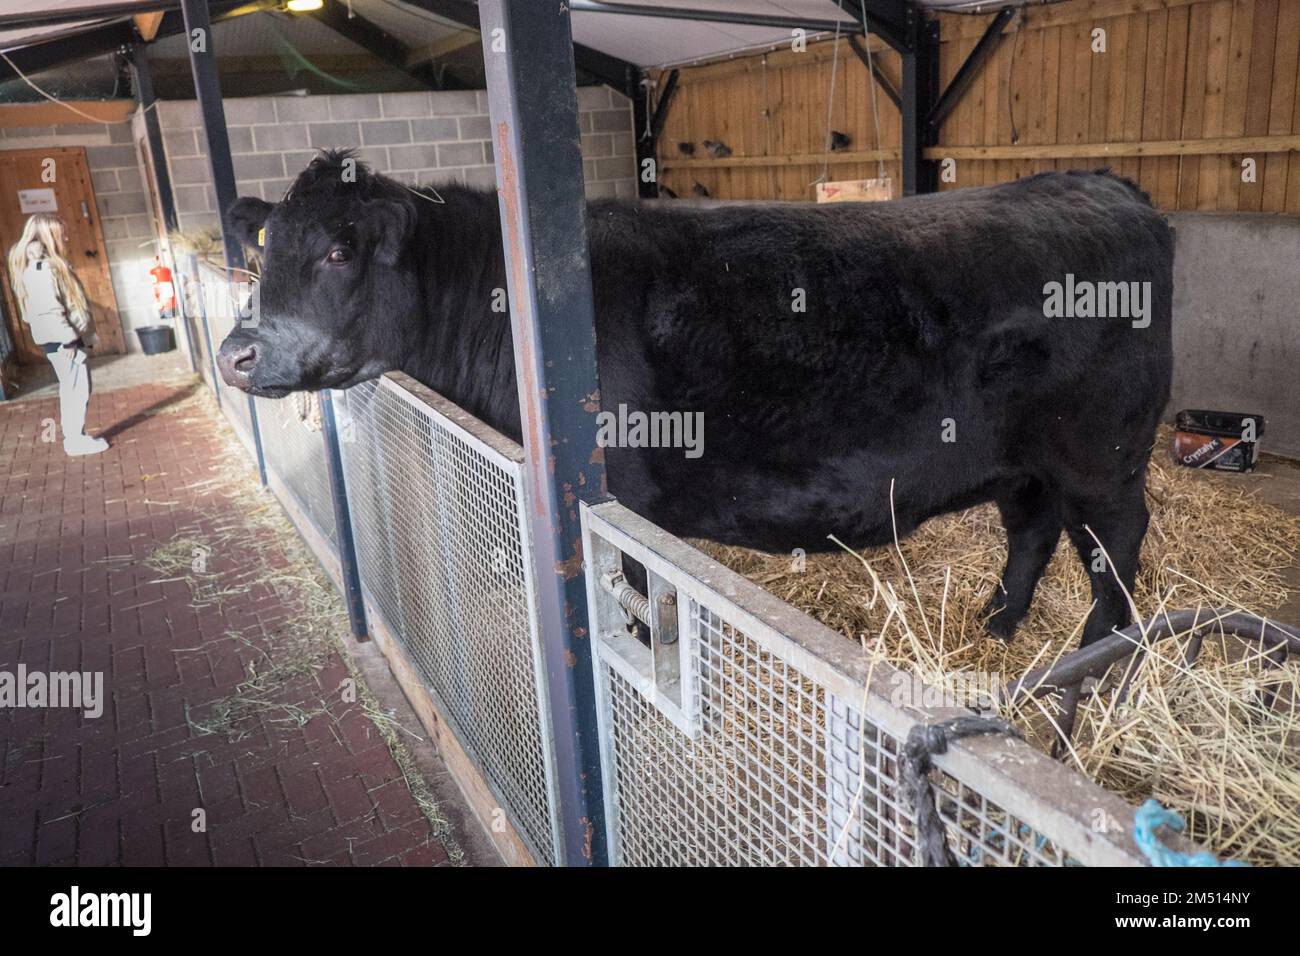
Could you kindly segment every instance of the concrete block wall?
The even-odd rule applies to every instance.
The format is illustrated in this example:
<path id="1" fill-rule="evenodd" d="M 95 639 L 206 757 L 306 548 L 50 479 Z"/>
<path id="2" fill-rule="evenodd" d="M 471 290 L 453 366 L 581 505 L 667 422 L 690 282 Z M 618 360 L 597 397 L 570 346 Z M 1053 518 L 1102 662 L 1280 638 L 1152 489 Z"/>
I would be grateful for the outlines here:
<path id="1" fill-rule="evenodd" d="M 461 182 L 486 188 L 495 187 L 486 91 L 467 91 L 228 99 L 225 106 L 239 193 L 276 201 L 320 147 L 356 146 L 372 168 L 412 185 Z M 85 147 L 113 282 L 129 350 L 139 349 L 133 329 L 156 322 L 149 273 L 156 250 L 156 232 L 136 141 L 144 132 L 140 115 L 119 123 L 0 129 L 0 150 L 75 146 Z M 587 195 L 591 197 L 636 197 L 631 104 L 626 98 L 602 86 L 578 90 Z M 216 228 L 218 220 L 197 104 L 193 101 L 161 101 L 158 105 L 181 231 Z"/>
<path id="2" fill-rule="evenodd" d="M 133 329 L 156 321 L 149 272 L 156 252 L 155 233 L 132 120 L 113 124 L 80 124 L 33 128 L 11 128 L 0 131 L 0 149 L 10 150 L 73 146 L 84 146 L 94 191 L 98 216 L 106 245 L 112 280 L 129 350 L 139 348 Z"/>
<path id="3" fill-rule="evenodd" d="M 1181 212 L 1168 215 L 1176 237 L 1173 328 L 1174 376 L 1170 413 L 1182 408 L 1201 408 L 1262 415 L 1266 419 L 1261 449 L 1300 460 L 1300 322 L 1297 318 L 1300 288 L 1300 216 L 1263 213 L 1203 213 Z"/>
<path id="4" fill-rule="evenodd" d="M 456 91 L 226 99 L 224 103 L 239 194 L 277 201 L 320 148 L 359 147 L 359 157 L 377 171 L 412 185 L 460 183 L 486 188 L 496 186 L 486 91 Z M 631 101 L 603 86 L 578 90 L 585 177 L 588 197 L 636 197 Z M 208 168 L 197 103 L 190 101 L 160 102 L 159 111 L 181 229 L 187 231 L 217 227 L 218 214 Z"/>

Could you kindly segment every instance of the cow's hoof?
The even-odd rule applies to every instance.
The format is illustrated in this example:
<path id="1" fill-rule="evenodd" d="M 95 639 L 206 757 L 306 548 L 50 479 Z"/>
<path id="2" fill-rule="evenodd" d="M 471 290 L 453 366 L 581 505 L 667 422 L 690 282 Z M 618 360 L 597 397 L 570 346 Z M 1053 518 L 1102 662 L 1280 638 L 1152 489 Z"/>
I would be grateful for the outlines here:
<path id="1" fill-rule="evenodd" d="M 1000 640 L 1007 641 L 1013 637 L 1018 627 L 1020 616 L 1014 614 L 1006 605 L 1003 595 L 999 589 L 985 609 L 986 618 L 985 627 L 990 635 Z"/>

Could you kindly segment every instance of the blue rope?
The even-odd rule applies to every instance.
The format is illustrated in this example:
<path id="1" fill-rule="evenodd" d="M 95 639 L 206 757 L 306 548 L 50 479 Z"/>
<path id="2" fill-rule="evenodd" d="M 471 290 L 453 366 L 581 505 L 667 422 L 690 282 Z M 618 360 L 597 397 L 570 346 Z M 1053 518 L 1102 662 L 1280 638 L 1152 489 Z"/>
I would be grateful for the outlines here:
<path id="1" fill-rule="evenodd" d="M 1208 852 L 1189 854 L 1167 848 L 1159 840 L 1155 830 L 1164 825 L 1180 834 L 1185 828 L 1185 822 L 1179 814 L 1165 808 L 1155 799 L 1149 799 L 1136 811 L 1134 826 L 1134 840 L 1152 865 L 1158 867 L 1245 867 L 1250 865 L 1238 861 L 1226 860 L 1221 862 L 1212 854 Z"/>

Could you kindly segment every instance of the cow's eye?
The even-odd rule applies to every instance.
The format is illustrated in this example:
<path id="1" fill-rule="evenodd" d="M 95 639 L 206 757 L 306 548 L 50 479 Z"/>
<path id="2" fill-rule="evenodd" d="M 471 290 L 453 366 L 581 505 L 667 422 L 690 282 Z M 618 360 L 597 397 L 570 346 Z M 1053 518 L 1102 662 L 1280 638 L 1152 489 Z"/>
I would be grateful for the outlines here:
<path id="1" fill-rule="evenodd" d="M 327 262 L 334 264 L 341 264 L 346 263 L 351 260 L 352 256 L 351 251 L 345 247 L 340 247 L 342 246 L 331 249 L 327 256 Z"/>

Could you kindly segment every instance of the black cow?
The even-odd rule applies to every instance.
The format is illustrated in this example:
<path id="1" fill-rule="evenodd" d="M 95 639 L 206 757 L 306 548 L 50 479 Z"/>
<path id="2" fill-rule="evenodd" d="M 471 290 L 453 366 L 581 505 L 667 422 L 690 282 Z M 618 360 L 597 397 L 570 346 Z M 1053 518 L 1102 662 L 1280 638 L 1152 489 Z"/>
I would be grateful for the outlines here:
<path id="1" fill-rule="evenodd" d="M 1129 621 L 1128 601 L 1148 520 L 1144 497 L 1146 462 L 1171 383 L 1172 232 L 1135 185 L 1108 173 L 1046 173 L 1007 184 L 871 204 L 733 206 L 702 210 L 680 204 L 592 201 L 588 221 L 603 409 L 703 413 L 703 454 L 689 458 L 682 448 L 609 447 L 606 456 L 609 487 L 622 503 L 674 533 L 773 551 L 826 549 L 829 533 L 858 548 L 891 540 L 891 483 L 898 531 L 905 535 L 928 517 L 991 500 L 998 504 L 1009 538 L 1009 557 L 987 626 L 997 637 L 1011 636 L 1064 529 L 1088 567 L 1095 604 L 1084 633 L 1085 645 Z M 344 151 L 315 158 L 279 204 L 241 197 L 231 213 L 246 243 L 266 227 L 258 326 L 234 331 L 220 348 L 219 363 L 227 383 L 264 397 L 323 387 L 345 388 L 393 369 L 403 370 L 517 440 L 521 433 L 509 315 L 492 309 L 506 283 L 496 193 L 446 186 L 438 204 L 360 166 Z"/>

